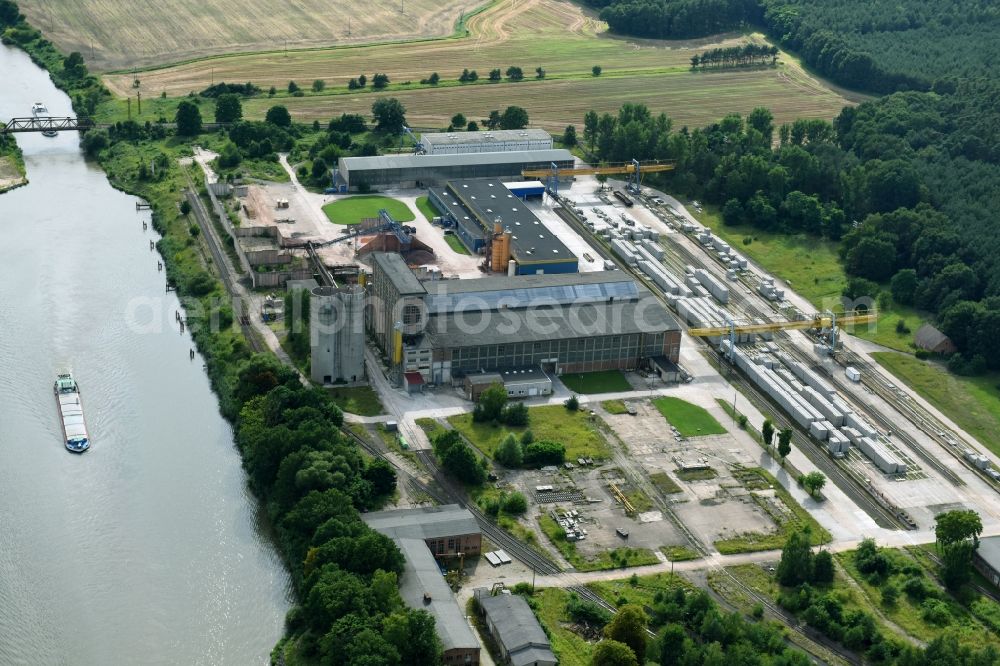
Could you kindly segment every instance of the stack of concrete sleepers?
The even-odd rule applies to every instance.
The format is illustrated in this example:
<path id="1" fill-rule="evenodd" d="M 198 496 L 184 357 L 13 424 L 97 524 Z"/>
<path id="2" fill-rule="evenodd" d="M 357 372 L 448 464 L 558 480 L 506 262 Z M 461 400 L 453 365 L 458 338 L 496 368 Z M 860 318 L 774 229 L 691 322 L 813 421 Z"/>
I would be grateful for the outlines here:
<path id="1" fill-rule="evenodd" d="M 662 260 L 664 255 L 663 247 L 653 240 L 645 239 L 640 244 L 641 249 L 645 250 L 658 260 Z"/>
<path id="2" fill-rule="evenodd" d="M 645 259 L 640 259 L 638 265 L 641 271 L 647 276 L 668 295 L 680 295 L 680 286 L 673 278 L 670 274 L 663 270 L 662 265 L 650 261 Z"/>
<path id="3" fill-rule="evenodd" d="M 859 448 L 879 469 L 888 474 L 898 474 L 905 473 L 907 469 L 906 465 L 898 460 L 898 458 L 887 449 L 882 443 L 871 437 L 862 437 L 857 444 Z"/>
<path id="4" fill-rule="evenodd" d="M 793 392 L 783 380 L 773 370 L 769 369 L 762 364 L 758 364 L 746 354 L 737 348 L 734 356 L 737 367 L 744 371 L 757 387 L 766 393 L 786 411 L 793 420 L 801 426 L 807 428 L 814 422 L 823 420 L 823 416 L 814 408 Z M 723 340 L 722 344 L 723 352 L 728 355 L 730 344 L 729 340 Z"/>
<path id="5" fill-rule="evenodd" d="M 701 284 L 722 304 L 727 304 L 729 300 L 729 288 L 704 269 L 696 269 L 693 274 Z"/>
<path id="6" fill-rule="evenodd" d="M 613 240 L 611 243 L 612 249 L 620 258 L 630 265 L 634 265 L 638 263 L 638 259 L 635 251 L 635 247 L 632 243 L 622 240 Z"/>
<path id="7" fill-rule="evenodd" d="M 814 389 L 829 400 L 831 398 L 836 395 L 836 391 L 832 386 L 803 364 L 793 360 L 791 356 L 786 353 L 782 353 L 779 357 L 786 366 L 802 381 Z"/>
<path id="8" fill-rule="evenodd" d="M 832 454 L 846 454 L 850 447 L 850 440 L 835 428 L 829 432 L 827 443 L 828 451 Z"/>
<path id="9" fill-rule="evenodd" d="M 811 386 L 805 386 L 802 391 L 802 396 L 821 413 L 825 416 L 827 420 L 835 426 L 839 427 L 843 425 L 845 416 L 843 412 L 835 408 L 826 397 L 820 394 L 816 389 Z"/>
<path id="10" fill-rule="evenodd" d="M 820 441 L 826 441 L 833 427 L 828 421 L 815 421 L 810 424 L 809 429 L 810 435 Z"/>
<path id="11" fill-rule="evenodd" d="M 844 424 L 848 427 L 858 431 L 862 437 L 866 437 L 873 438 L 877 437 L 878 431 L 867 422 L 855 413 L 848 413 L 844 415 Z"/>

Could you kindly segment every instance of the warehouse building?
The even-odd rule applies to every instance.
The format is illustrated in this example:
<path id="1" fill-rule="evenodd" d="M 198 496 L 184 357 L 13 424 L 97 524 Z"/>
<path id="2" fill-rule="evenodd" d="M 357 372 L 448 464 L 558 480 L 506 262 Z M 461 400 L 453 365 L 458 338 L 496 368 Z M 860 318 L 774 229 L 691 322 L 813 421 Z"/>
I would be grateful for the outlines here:
<path id="1" fill-rule="evenodd" d="M 973 566 L 987 579 L 995 586 L 1000 587 L 1000 536 L 993 536 L 980 539 L 978 548 L 974 551 L 973 558 Z"/>
<path id="2" fill-rule="evenodd" d="M 364 514 L 362 519 L 373 529 L 393 539 L 410 538 L 423 540 L 430 552 L 437 557 L 455 556 L 461 554 L 476 556 L 480 553 L 482 536 L 479 526 L 471 512 L 456 504 L 440 506 L 393 510 Z"/>
<path id="3" fill-rule="evenodd" d="M 421 144 L 426 154 L 431 155 L 548 150 L 553 149 L 553 139 L 549 133 L 540 129 L 520 129 L 518 130 L 488 130 L 468 132 L 424 133 L 421 137 Z"/>
<path id="4" fill-rule="evenodd" d="M 497 257 L 492 267 L 495 272 L 513 271 L 516 275 L 528 275 L 554 273 L 574 273 L 578 271 L 578 259 L 537 217 L 521 200 L 529 196 L 539 196 L 545 191 L 540 182 L 537 188 L 508 187 L 499 179 L 449 181 L 444 188 L 432 187 L 428 189 L 428 200 L 439 213 L 450 221 L 457 236 L 470 251 L 477 254 L 484 248 L 490 235 L 497 235 L 498 228 L 502 231 L 505 248 Z M 513 267 L 507 264 L 513 260 Z"/>
<path id="5" fill-rule="evenodd" d="M 341 157 L 333 177 L 333 187 L 338 191 L 357 191 L 361 189 L 379 189 L 412 188 L 441 185 L 450 180 L 473 178 L 494 178 L 520 180 L 522 171 L 530 169 L 549 169 L 554 162 L 561 170 L 574 167 L 574 157 L 569 151 L 561 149 L 455 154 L 409 155 L 389 155 L 362 157 Z"/>
<path id="6" fill-rule="evenodd" d="M 468 374 L 519 369 L 539 369 L 550 375 L 614 369 L 630 370 L 648 367 L 652 358 L 663 357 L 674 363 L 678 361 L 681 336 L 678 324 L 654 295 L 623 272 L 495 276 L 476 279 L 420 282 L 398 254 L 375 254 L 367 322 L 370 334 L 389 358 L 390 375 L 399 383 L 405 373 L 419 373 L 428 383 L 456 383 Z"/>
<path id="7" fill-rule="evenodd" d="M 512 666 L 555 666 L 558 662 L 551 648 L 551 644 L 534 613 L 523 597 L 504 592 L 491 596 L 488 590 L 480 588 L 473 592 L 480 613 L 499 651 L 503 663 Z"/>

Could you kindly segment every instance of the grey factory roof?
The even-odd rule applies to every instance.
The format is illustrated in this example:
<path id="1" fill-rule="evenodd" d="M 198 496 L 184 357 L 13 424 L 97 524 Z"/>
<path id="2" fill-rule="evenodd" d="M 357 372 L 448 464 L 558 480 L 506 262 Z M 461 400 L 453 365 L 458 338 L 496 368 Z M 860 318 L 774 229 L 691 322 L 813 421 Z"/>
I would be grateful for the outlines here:
<path id="1" fill-rule="evenodd" d="M 527 206 L 525 202 L 509 191 L 499 179 L 466 179 L 451 181 L 447 184 L 448 189 L 467 211 L 476 217 L 481 225 L 489 231 L 498 219 L 503 228 L 512 232 L 511 254 L 519 263 L 576 260 L 576 256 L 545 225 Z"/>
<path id="2" fill-rule="evenodd" d="M 540 129 L 521 129 L 517 130 L 487 130 L 471 132 L 460 131 L 452 132 L 422 133 L 421 142 L 425 144 L 440 145 L 458 145 L 465 144 L 498 143 L 521 140 L 542 141 L 548 141 L 551 145 L 552 137 L 547 131 Z"/>
<path id="3" fill-rule="evenodd" d="M 619 271 L 594 271 L 596 272 L 510 276 L 501 276 L 462 280 L 442 280 L 428 286 L 428 295 L 425 299 L 428 310 L 433 313 L 449 312 L 458 309 L 467 311 L 519 307 L 545 302 L 562 304 L 619 300 L 633 300 L 639 297 L 641 291 L 633 278 Z"/>
<path id="4" fill-rule="evenodd" d="M 339 169 L 343 172 L 359 171 L 377 169 L 385 170 L 418 168 L 422 167 L 435 168 L 457 165 L 500 164 L 528 164 L 558 162 L 574 162 L 574 156 L 566 149 L 548 149 L 544 150 L 452 154 L 410 155 L 395 155 L 340 157 L 339 162 Z"/>
<path id="5" fill-rule="evenodd" d="M 373 260 L 384 273 L 388 276 L 395 288 L 401 295 L 420 294 L 426 293 L 423 286 L 399 254 L 395 253 L 373 253 Z"/>
<path id="6" fill-rule="evenodd" d="M 480 529 L 472 513 L 456 504 L 440 506 L 393 510 L 364 514 L 362 518 L 370 527 L 392 538 L 407 538 L 428 539 L 479 533 Z"/>
<path id="7" fill-rule="evenodd" d="M 659 333 L 678 329 L 678 324 L 655 296 L 648 292 L 637 300 L 533 307 L 521 309 L 507 309 L 494 313 L 464 311 L 432 314 L 428 317 L 425 335 L 431 348 L 451 348 L 564 339 L 597 337 L 643 333 Z"/>
<path id="8" fill-rule="evenodd" d="M 438 565 L 426 544 L 422 540 L 413 538 L 401 538 L 395 540 L 405 558 L 404 570 L 399 583 L 400 595 L 405 603 L 412 608 L 426 610 L 434 617 L 436 630 L 445 651 L 457 649 L 479 649 L 480 646 L 441 572 Z"/>
<path id="9" fill-rule="evenodd" d="M 550 648 L 550 643 L 532 610 L 521 596 L 509 594 L 499 594 L 491 597 L 487 590 L 480 588 L 475 591 L 475 596 L 483 612 L 495 629 L 498 639 L 507 653 L 512 666 L 520 666 L 538 661 L 556 663 L 556 659 Z"/>
<path id="10" fill-rule="evenodd" d="M 1000 571 L 1000 536 L 981 538 L 979 546 L 975 554 L 996 571 Z"/>

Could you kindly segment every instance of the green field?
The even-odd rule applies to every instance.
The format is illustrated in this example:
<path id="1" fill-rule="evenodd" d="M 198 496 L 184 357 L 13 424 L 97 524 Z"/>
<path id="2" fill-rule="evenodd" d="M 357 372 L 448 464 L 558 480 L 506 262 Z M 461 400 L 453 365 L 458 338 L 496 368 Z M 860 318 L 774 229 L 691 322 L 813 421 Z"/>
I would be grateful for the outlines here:
<path id="1" fill-rule="evenodd" d="M 996 436 L 1000 430 L 1000 374 L 994 373 L 980 377 L 960 377 L 951 373 L 939 363 L 917 359 L 913 356 L 892 352 L 878 352 L 871 355 L 878 363 L 915 391 L 950 419 L 994 453 L 1000 456 L 1000 441 Z"/>
<path id="2" fill-rule="evenodd" d="M 566 460 L 573 460 L 580 457 L 591 457 L 597 459 L 606 459 L 611 456 L 607 444 L 588 414 L 583 411 L 572 412 L 560 405 L 529 408 L 530 427 L 536 441 L 550 441 L 562 443 L 566 448 Z M 519 436 L 527 428 L 514 428 L 506 426 L 495 426 L 484 423 L 473 423 L 471 414 L 462 414 L 448 417 L 449 423 L 462 434 L 483 453 L 492 458 L 496 449 L 508 433 L 512 432 Z"/>
<path id="3" fill-rule="evenodd" d="M 790 288 L 813 304 L 817 311 L 842 311 L 841 295 L 848 281 L 839 260 L 837 243 L 803 234 L 795 235 L 763 231 L 747 225 L 723 225 L 717 210 L 710 206 L 701 213 L 694 213 L 695 217 L 738 251 L 744 254 L 771 274 L 787 283 Z M 881 309 L 876 324 L 847 328 L 852 335 L 901 351 L 912 351 L 913 334 L 927 319 L 911 308 L 890 303 L 888 307 Z M 910 332 L 897 334 L 896 326 L 899 319 L 904 319 Z M 746 238 L 752 239 L 752 243 L 744 244 Z"/>
<path id="4" fill-rule="evenodd" d="M 652 402 L 668 422 L 676 428 L 682 437 L 688 437 L 717 434 L 726 434 L 726 430 L 710 413 L 700 406 L 694 405 L 678 398 L 668 397 L 654 399 Z"/>
<path id="5" fill-rule="evenodd" d="M 415 203 L 417 208 L 429 223 L 434 219 L 433 218 L 439 216 L 430 203 L 428 196 L 424 195 L 417 198 Z"/>
<path id="6" fill-rule="evenodd" d="M 628 413 L 628 409 L 623 400 L 610 400 L 601 402 L 602 408 L 610 414 L 613 415 L 620 415 Z"/>
<path id="7" fill-rule="evenodd" d="M 463 112 L 471 121 L 485 118 L 491 110 L 515 104 L 528 110 L 533 125 L 561 133 L 568 123 L 580 124 L 586 111 L 615 112 L 624 102 L 641 102 L 672 117 L 675 127 L 706 125 L 733 111 L 747 115 L 755 106 L 770 105 L 778 125 L 800 117 L 832 119 L 849 101 L 804 71 L 792 57 L 783 56 L 778 67 L 739 71 L 690 72 L 690 55 L 705 49 L 764 41 L 761 35 L 731 36 L 694 41 L 663 41 L 608 38 L 606 25 L 578 5 L 554 0 L 532 0 L 528 2 L 497 2 L 467 20 L 467 37 L 363 45 L 336 44 L 332 48 L 294 51 L 253 52 L 191 61 L 141 72 L 141 91 L 147 100 L 165 94 L 173 101 L 220 81 L 251 81 L 265 89 L 276 87 L 276 97 L 261 95 L 244 102 L 244 116 L 258 119 L 274 103 L 286 104 L 296 121 L 327 120 L 343 112 L 368 114 L 377 95 L 394 95 L 406 106 L 410 126 L 445 128 L 454 113 Z M 386 73 L 391 81 L 383 92 L 347 89 L 348 80 L 364 72 L 370 78 L 374 72 Z M 105 76 L 104 81 L 119 98 L 135 95 L 132 72 L 123 71 Z M 526 72 L 524 81 L 491 83 L 486 79 L 490 68 L 518 65 Z M 480 81 L 463 85 L 456 80 L 465 68 L 477 71 Z M 286 90 L 291 78 L 307 92 L 294 98 Z M 324 91 L 314 94 L 308 86 L 316 78 L 327 82 Z M 437 85 L 419 84 L 434 71 L 441 77 Z M 536 81 L 533 68 L 543 66 L 546 78 Z M 597 64 L 604 72 L 595 78 L 590 71 Z"/>
<path id="8" fill-rule="evenodd" d="M 323 210 L 327 217 L 332 223 L 342 225 L 355 225 L 366 219 L 378 218 L 379 209 L 386 209 L 396 222 L 407 222 L 415 219 L 415 215 L 405 203 L 387 197 L 375 195 L 361 195 L 338 200 L 323 206 Z"/>
<path id="9" fill-rule="evenodd" d="M 614 392 L 623 392 L 632 390 L 631 386 L 620 370 L 608 370 L 577 374 L 564 374 L 559 377 L 563 384 L 574 393 L 581 394 L 594 394 Z"/>
<path id="10" fill-rule="evenodd" d="M 384 413 L 383 406 L 374 390 L 367 386 L 357 386 L 359 387 L 328 388 L 327 390 L 334 402 L 342 411 L 362 416 L 374 416 Z"/>

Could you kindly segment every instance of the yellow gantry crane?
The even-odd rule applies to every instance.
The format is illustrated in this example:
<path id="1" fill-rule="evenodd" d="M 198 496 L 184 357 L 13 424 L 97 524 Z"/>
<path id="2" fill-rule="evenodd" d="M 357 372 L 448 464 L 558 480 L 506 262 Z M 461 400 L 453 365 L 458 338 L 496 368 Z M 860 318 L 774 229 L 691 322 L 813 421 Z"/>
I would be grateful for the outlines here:
<path id="1" fill-rule="evenodd" d="M 860 312 L 856 311 L 839 315 L 828 311 L 793 321 L 738 325 L 731 319 L 726 325 L 720 326 L 692 328 L 687 330 L 690 335 L 700 337 L 713 337 L 727 335 L 730 341 L 730 355 L 735 348 L 738 333 L 771 333 L 783 330 L 831 328 L 830 349 L 832 354 L 836 349 L 837 328 L 849 325 L 872 323 L 878 319 L 878 313 L 873 311 L 867 312 Z"/>
<path id="2" fill-rule="evenodd" d="M 640 164 L 637 159 L 630 162 L 614 165 L 590 166 L 566 168 L 559 168 L 556 163 L 552 163 L 549 169 L 531 169 L 522 171 L 522 177 L 539 179 L 544 177 L 547 181 L 547 189 L 558 195 L 558 181 L 560 176 L 609 175 L 625 175 L 629 176 L 628 190 L 638 195 L 642 174 L 669 171 L 675 169 L 675 164 L 671 162 L 653 162 Z"/>

